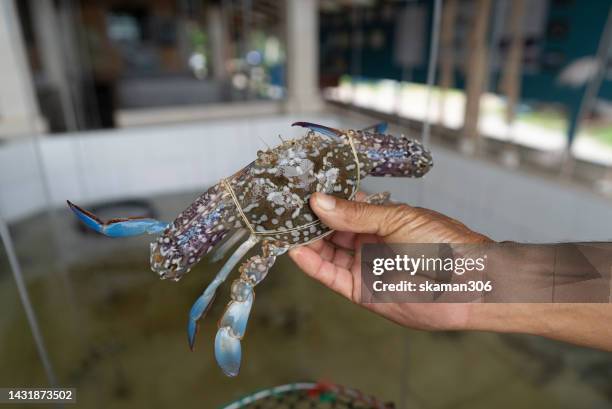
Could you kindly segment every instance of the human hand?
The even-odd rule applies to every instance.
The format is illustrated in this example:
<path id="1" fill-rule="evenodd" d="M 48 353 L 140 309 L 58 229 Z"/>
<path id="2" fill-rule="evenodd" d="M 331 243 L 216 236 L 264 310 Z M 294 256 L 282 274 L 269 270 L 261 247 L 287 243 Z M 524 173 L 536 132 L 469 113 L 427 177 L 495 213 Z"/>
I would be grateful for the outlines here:
<path id="1" fill-rule="evenodd" d="M 481 330 L 499 332 L 512 332 L 533 334 L 577 344 L 612 351 L 612 326 L 600 324 L 612 321 L 612 304 L 526 303 L 501 304 L 497 303 L 360 303 L 361 277 L 361 246 L 365 243 L 453 243 L 464 244 L 493 242 L 489 238 L 473 231 L 457 221 L 431 210 L 409 206 L 404 204 L 380 206 L 363 203 L 366 195 L 359 193 L 356 203 L 317 193 L 310 200 L 311 207 L 324 223 L 336 231 L 325 239 L 317 241 L 309 245 L 295 248 L 289 252 L 292 259 L 309 275 L 350 300 L 403 326 L 419 329 L 434 330 Z"/>
<path id="2" fill-rule="evenodd" d="M 357 201 L 347 201 L 316 192 L 311 199 L 310 204 L 312 208 L 322 221 L 336 232 L 324 239 L 305 246 L 294 248 L 289 253 L 294 262 L 309 275 L 343 296 L 401 325 L 422 329 L 459 329 L 468 327 L 471 304 L 372 303 L 363 305 L 360 301 L 361 275 L 361 246 L 365 243 L 482 243 L 492 242 L 489 238 L 473 231 L 457 221 L 434 211 L 402 204 L 384 205 L 372 205 L 363 202 L 365 195 L 361 192 L 357 197 Z"/>

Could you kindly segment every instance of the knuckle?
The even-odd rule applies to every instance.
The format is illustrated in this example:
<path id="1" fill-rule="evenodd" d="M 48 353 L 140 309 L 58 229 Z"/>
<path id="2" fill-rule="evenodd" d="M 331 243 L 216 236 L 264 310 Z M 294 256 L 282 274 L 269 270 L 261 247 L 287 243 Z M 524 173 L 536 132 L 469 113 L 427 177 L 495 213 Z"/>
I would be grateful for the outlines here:
<path id="1" fill-rule="evenodd" d="M 387 214 L 383 218 L 379 234 L 384 235 L 388 235 L 398 230 L 415 219 L 415 209 L 409 205 L 403 204 L 397 204 L 399 205 L 389 206 Z"/>
<path id="2" fill-rule="evenodd" d="M 393 210 L 399 214 L 399 215 L 404 216 L 411 213 L 416 209 L 418 209 L 402 203 L 397 205 L 393 206 L 395 209 Z"/>
<path id="3" fill-rule="evenodd" d="M 369 217 L 368 206 L 365 202 L 347 202 L 346 213 L 345 211 L 345 216 L 351 220 L 361 220 L 365 219 Z"/>

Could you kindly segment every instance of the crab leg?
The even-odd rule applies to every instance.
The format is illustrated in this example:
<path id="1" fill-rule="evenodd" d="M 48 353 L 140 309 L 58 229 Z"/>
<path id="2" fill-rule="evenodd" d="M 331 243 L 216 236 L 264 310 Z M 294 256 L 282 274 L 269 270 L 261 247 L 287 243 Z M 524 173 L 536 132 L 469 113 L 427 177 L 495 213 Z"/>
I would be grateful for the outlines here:
<path id="1" fill-rule="evenodd" d="M 339 130 L 333 128 L 318 124 L 307 122 L 296 122 L 291 125 L 294 126 L 299 126 L 307 128 L 315 132 L 317 132 L 329 137 L 336 139 L 344 133 Z M 381 122 L 362 129 L 362 131 L 373 131 L 379 134 L 384 134 L 387 130 L 388 126 L 387 122 Z"/>
<path id="2" fill-rule="evenodd" d="M 235 231 L 219 248 L 215 250 L 213 255 L 210 261 L 214 263 L 223 259 L 230 249 L 234 247 L 237 243 L 241 241 L 248 232 L 248 229 L 242 228 Z"/>
<path id="3" fill-rule="evenodd" d="M 307 128 L 313 131 L 329 137 L 337 141 L 343 134 L 343 132 L 337 129 L 321 125 L 308 122 L 296 122 L 291 125 L 294 126 L 298 126 L 302 127 Z"/>
<path id="4" fill-rule="evenodd" d="M 368 196 L 364 199 L 364 201 L 370 204 L 375 204 L 380 205 L 384 204 L 388 202 L 390 198 L 390 193 L 388 192 L 378 192 L 380 193 L 375 193 Z"/>
<path id="5" fill-rule="evenodd" d="M 149 218 L 132 217 L 128 218 L 114 219 L 107 222 L 104 222 L 90 212 L 79 207 L 69 201 L 67 201 L 70 208 L 83 223 L 90 228 L 95 231 L 110 237 L 124 237 L 135 236 L 145 234 L 158 234 L 164 231 L 168 225 L 168 223 Z"/>
<path id="6" fill-rule="evenodd" d="M 241 277 L 233 282 L 231 288 L 231 300 L 218 324 L 218 329 L 215 340 L 215 356 L 218 364 L 227 376 L 235 376 L 239 373 L 241 358 L 241 340 L 245 334 L 248 320 L 255 296 L 254 287 L 264 279 L 278 256 L 286 252 L 289 246 L 276 242 L 265 241 L 262 245 L 262 256 L 258 255 L 252 257 L 240 267 Z M 368 203 L 381 204 L 387 202 L 390 196 L 388 192 L 381 192 L 369 196 L 365 199 Z"/>
<path id="7" fill-rule="evenodd" d="M 387 130 L 388 126 L 388 122 L 382 122 L 378 123 L 362 129 L 362 131 L 368 131 L 366 132 L 373 131 L 379 134 L 384 134 Z"/>
<path id="8" fill-rule="evenodd" d="M 223 283 L 236 264 L 244 257 L 249 250 L 257 244 L 259 240 L 255 235 L 251 235 L 229 258 L 217 274 L 213 280 L 195 302 L 192 307 L 189 314 L 188 329 L 188 338 L 190 349 L 194 349 L 195 338 L 198 327 L 198 321 L 205 313 L 211 304 L 215 296 L 217 288 Z"/>
<path id="9" fill-rule="evenodd" d="M 218 330 L 215 340 L 215 356 L 218 364 L 227 376 L 235 376 L 239 373 L 241 358 L 241 347 L 240 342 L 245 333 L 248 320 L 255 295 L 253 288 L 264 279 L 278 256 L 286 252 L 290 246 L 279 243 L 264 241 L 262 248 L 263 256 L 257 255 L 252 257 L 240 267 L 241 276 L 232 283 L 231 292 L 231 299 L 218 325 Z"/>

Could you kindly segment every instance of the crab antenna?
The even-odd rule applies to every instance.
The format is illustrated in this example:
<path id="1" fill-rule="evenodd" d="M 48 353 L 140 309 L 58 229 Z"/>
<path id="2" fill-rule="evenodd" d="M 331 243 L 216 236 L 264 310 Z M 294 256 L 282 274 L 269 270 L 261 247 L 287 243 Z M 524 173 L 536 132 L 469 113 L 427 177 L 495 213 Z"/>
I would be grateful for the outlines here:
<path id="1" fill-rule="evenodd" d="M 280 142 L 285 143 L 285 141 L 279 133 L 278 138 L 282 141 Z"/>
<path id="2" fill-rule="evenodd" d="M 271 149 L 267 142 L 260 136 L 257 137 L 260 139 L 260 140 L 267 148 L 269 150 Z"/>

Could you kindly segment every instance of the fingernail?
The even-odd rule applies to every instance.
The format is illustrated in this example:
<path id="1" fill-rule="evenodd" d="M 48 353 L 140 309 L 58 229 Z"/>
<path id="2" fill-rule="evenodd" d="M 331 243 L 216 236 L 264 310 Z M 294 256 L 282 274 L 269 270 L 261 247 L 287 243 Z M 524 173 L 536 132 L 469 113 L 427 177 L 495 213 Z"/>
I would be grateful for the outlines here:
<path id="1" fill-rule="evenodd" d="M 319 207 L 324 210 L 329 211 L 333 210 L 334 209 L 336 204 L 336 200 L 335 197 L 321 193 L 319 193 L 315 195 L 316 202 Z"/>

